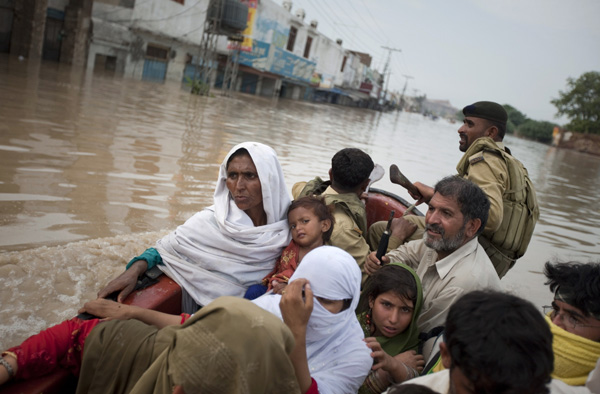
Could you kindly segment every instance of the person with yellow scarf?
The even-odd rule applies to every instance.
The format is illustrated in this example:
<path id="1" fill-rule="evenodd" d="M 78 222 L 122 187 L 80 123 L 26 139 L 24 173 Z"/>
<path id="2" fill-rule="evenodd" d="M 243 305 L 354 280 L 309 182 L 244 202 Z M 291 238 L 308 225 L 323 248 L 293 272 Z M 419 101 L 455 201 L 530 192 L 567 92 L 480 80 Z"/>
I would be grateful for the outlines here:
<path id="1" fill-rule="evenodd" d="M 557 262 L 553 264 L 548 261 L 545 265 L 545 274 L 550 290 L 555 294 L 551 306 L 544 307 L 546 318 L 553 335 L 554 367 L 552 377 L 572 386 L 583 386 L 600 358 L 600 263 Z"/>

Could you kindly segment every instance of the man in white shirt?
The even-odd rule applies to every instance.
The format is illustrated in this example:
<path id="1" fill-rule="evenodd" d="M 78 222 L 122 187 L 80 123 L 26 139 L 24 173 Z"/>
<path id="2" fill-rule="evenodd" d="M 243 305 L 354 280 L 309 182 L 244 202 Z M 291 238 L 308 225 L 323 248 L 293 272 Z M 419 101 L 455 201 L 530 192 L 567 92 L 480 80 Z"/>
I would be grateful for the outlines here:
<path id="1" fill-rule="evenodd" d="M 424 302 L 418 323 L 420 331 L 427 332 L 436 327 L 443 326 L 450 306 L 462 295 L 472 290 L 487 289 L 501 290 L 500 281 L 492 263 L 481 245 L 477 242 L 477 237 L 483 230 L 487 221 L 490 203 L 485 193 L 474 183 L 458 176 L 450 176 L 443 179 L 436 184 L 425 219 L 426 231 L 423 239 L 406 243 L 391 251 L 379 261 L 374 252 L 369 255 L 365 264 L 365 273 L 371 274 L 380 268 L 380 263 L 400 262 L 411 266 L 417 273 L 421 280 L 424 294 Z M 412 223 L 404 221 L 407 232 L 413 232 Z"/>

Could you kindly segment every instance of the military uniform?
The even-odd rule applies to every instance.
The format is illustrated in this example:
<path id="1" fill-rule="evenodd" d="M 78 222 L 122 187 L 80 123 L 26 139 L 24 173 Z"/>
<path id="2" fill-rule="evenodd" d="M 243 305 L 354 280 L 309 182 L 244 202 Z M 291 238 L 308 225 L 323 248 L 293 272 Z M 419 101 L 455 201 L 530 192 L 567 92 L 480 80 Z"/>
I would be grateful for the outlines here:
<path id="1" fill-rule="evenodd" d="M 365 276 L 363 268 L 365 260 L 370 251 L 369 245 L 364 237 L 367 229 L 366 220 L 366 212 L 364 204 L 355 193 L 347 193 L 339 194 L 330 186 L 330 182 L 324 182 L 318 177 L 309 182 L 300 182 L 295 184 L 292 188 L 292 194 L 295 199 L 308 195 L 324 195 L 326 205 L 334 204 L 334 209 L 333 214 L 335 221 L 332 234 L 328 244 L 334 246 L 341 248 L 353 256 Z"/>
<path id="2" fill-rule="evenodd" d="M 500 278 L 502 278 L 520 257 L 525 253 L 539 215 L 539 210 L 534 189 L 526 170 L 520 162 L 507 153 L 502 142 L 496 142 L 488 137 L 481 137 L 474 142 L 465 153 L 457 165 L 458 174 L 478 185 L 486 194 L 490 201 L 489 217 L 483 232 L 479 237 L 479 241 L 490 258 Z M 417 226 L 417 231 L 406 241 L 423 238 L 426 218 L 410 215 L 404 218 Z M 378 241 L 383 230 L 384 221 L 371 226 L 369 237 L 371 246 Z M 401 241 L 391 236 L 388 251 L 397 248 Z"/>

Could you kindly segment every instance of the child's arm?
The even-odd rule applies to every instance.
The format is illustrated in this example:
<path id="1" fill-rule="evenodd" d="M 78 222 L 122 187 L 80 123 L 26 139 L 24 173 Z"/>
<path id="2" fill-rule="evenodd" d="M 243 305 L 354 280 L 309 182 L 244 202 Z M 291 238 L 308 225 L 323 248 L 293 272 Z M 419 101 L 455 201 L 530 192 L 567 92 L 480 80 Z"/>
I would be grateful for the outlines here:
<path id="1" fill-rule="evenodd" d="M 391 378 L 393 382 L 399 383 L 418 376 L 418 369 L 422 370 L 424 362 L 423 356 L 417 354 L 413 351 L 407 351 L 392 357 L 384 351 L 378 341 L 373 336 L 365 339 L 367 345 L 372 351 L 371 355 L 375 360 L 373 370 L 382 369 L 379 373 L 381 381 L 386 382 Z M 418 366 L 413 369 L 412 365 Z"/>
<path id="2" fill-rule="evenodd" d="M 117 319 L 121 320 L 136 319 L 148 324 L 161 328 L 170 325 L 179 325 L 181 322 L 181 316 L 168 314 L 131 305 L 123 304 L 100 298 L 86 303 L 79 311 L 79 313 L 86 312 L 103 319 L 108 320 Z"/>

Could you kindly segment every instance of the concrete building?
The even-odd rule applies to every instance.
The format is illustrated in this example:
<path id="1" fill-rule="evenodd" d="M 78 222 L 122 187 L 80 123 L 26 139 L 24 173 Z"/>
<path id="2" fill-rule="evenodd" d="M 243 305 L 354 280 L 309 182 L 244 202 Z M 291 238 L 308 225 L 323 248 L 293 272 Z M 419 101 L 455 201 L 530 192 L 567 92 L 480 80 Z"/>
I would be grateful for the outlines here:
<path id="1" fill-rule="evenodd" d="M 93 0 L 0 0 L 0 51 L 10 53 L 24 58 L 43 59 L 58 61 L 76 66 L 81 66 L 85 64 L 87 57 L 87 42 L 91 33 L 91 13 Z"/>
<path id="2" fill-rule="evenodd" d="M 198 65 L 206 65 L 200 48 L 206 41 L 205 26 L 210 0 L 0 0 L 0 50 L 28 58 L 40 58 L 72 64 L 90 71 L 109 73 L 123 77 L 156 81 L 172 80 L 179 81 L 198 76 Z M 343 48 L 341 40 L 334 40 L 319 33 L 317 20 L 305 21 L 305 11 L 293 8 L 292 2 L 286 0 L 279 4 L 271 0 L 239 0 L 247 6 L 247 22 L 239 52 L 239 70 L 234 90 L 264 96 L 275 96 L 296 99 L 314 99 L 339 104 L 368 106 L 368 101 L 378 97 L 380 75 L 370 68 L 371 56 Z M 225 35 L 211 37 L 215 40 L 216 60 L 210 64 L 213 75 L 211 82 L 220 87 L 223 83 L 227 59 L 236 47 Z"/>

